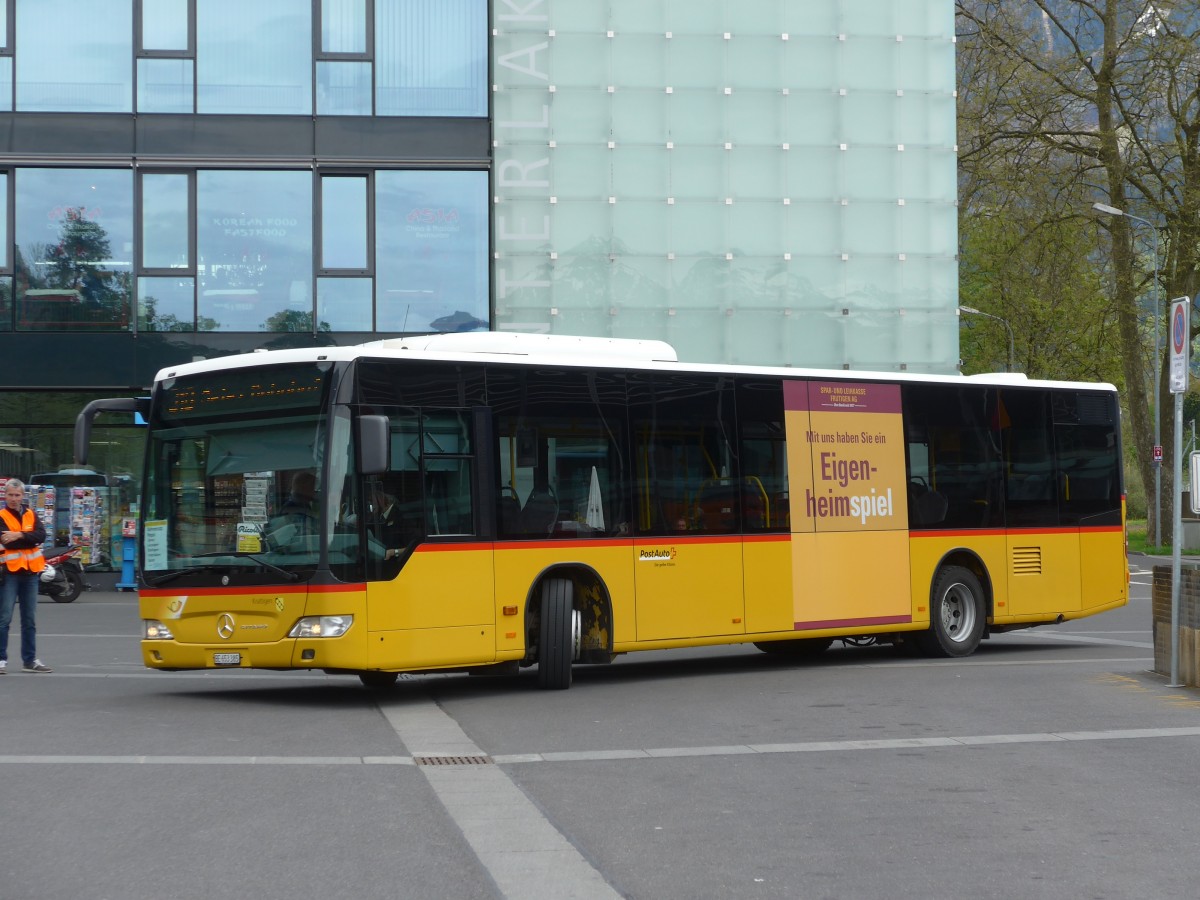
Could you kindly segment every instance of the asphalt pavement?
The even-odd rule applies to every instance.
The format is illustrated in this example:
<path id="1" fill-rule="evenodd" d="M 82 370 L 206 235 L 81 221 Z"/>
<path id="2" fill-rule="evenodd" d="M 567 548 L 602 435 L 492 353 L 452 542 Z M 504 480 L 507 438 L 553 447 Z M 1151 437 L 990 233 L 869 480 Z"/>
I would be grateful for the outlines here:
<path id="1" fill-rule="evenodd" d="M 383 693 L 364 690 L 354 678 L 313 672 L 153 673 L 140 665 L 136 595 L 90 591 L 73 604 L 39 603 L 39 653 L 56 671 L 48 676 L 16 672 L 0 679 L 0 790 L 5 828 L 0 847 L 0 896 L 5 900 L 161 900 L 165 898 L 530 898 L 947 898 L 1176 897 L 1194 894 L 1194 826 L 1200 806 L 1200 690 L 1173 688 L 1152 671 L 1149 592 L 1152 558 L 1131 557 L 1131 603 L 1098 617 L 996 636 L 967 660 L 926 660 L 883 647 L 836 647 L 815 663 L 795 665 L 742 646 L 631 654 L 606 667 L 579 667 L 570 691 L 539 692 L 532 669 L 516 677 L 410 676 Z"/>

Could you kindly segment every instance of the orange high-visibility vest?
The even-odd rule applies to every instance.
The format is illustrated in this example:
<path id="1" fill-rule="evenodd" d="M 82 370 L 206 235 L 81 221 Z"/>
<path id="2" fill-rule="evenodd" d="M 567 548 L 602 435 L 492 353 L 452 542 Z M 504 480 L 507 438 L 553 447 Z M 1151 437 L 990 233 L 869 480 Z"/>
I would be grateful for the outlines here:
<path id="1" fill-rule="evenodd" d="M 45 567 L 41 546 L 17 549 L 4 545 L 2 558 L 9 571 L 14 573 L 24 570 L 34 573 L 40 573 Z M 20 521 L 6 505 L 0 509 L 0 517 L 5 525 L 4 530 L 23 532 L 33 531 L 36 524 L 36 517 L 33 511 L 26 508 Z"/>

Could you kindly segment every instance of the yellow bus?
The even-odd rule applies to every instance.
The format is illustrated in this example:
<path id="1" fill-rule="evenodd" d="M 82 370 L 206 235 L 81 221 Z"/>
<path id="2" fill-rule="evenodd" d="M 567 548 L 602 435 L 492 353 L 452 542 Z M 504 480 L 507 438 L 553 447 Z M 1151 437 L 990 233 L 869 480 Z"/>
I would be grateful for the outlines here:
<path id="1" fill-rule="evenodd" d="M 1018 375 L 940 376 L 685 364 L 662 342 L 501 333 L 463 333 L 385 340 L 363 345 L 263 352 L 180 365 L 159 372 L 150 398 L 94 401 L 78 416 L 76 462 L 84 464 L 92 419 L 99 411 L 137 409 L 149 423 L 138 543 L 143 660 L 151 669 L 312 669 L 356 675 L 369 687 L 387 686 L 402 672 L 505 672 L 535 666 L 541 688 L 567 689 L 576 664 L 606 664 L 632 651 L 742 643 L 782 655 L 811 656 L 837 641 L 910 643 L 930 655 L 967 656 L 990 634 L 1088 616 L 1124 605 L 1128 595 L 1118 396 L 1109 385 L 1032 381 Z"/>

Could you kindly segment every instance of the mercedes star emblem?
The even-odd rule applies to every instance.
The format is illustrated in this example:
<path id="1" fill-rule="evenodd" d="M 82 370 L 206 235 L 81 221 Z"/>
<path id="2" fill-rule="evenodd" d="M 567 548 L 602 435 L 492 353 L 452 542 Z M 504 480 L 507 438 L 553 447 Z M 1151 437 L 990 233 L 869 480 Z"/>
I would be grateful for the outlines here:
<path id="1" fill-rule="evenodd" d="M 219 617 L 217 625 L 217 633 L 220 638 L 228 640 L 234 634 L 235 628 L 234 618 L 230 614 L 226 613 Z"/>

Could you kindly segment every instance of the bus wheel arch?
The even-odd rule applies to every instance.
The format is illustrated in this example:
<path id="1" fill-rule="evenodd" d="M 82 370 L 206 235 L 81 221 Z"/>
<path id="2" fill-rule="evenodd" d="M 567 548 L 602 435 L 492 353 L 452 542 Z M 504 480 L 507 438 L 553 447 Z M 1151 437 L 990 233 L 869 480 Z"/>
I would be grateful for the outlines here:
<path id="1" fill-rule="evenodd" d="M 539 683 L 543 688 L 562 689 L 570 686 L 570 667 L 572 663 L 607 663 L 612 661 L 612 600 L 602 578 L 591 567 L 579 564 L 562 564 L 548 568 L 540 574 L 531 587 L 525 606 L 526 665 L 537 663 L 539 668 Z"/>
<path id="2" fill-rule="evenodd" d="M 929 600 L 930 628 L 918 636 L 919 647 L 928 655 L 948 657 L 963 657 L 974 653 L 986 632 L 988 619 L 992 614 L 993 592 L 987 569 L 976 555 L 964 550 L 947 553 L 935 569 L 931 580 Z"/>

